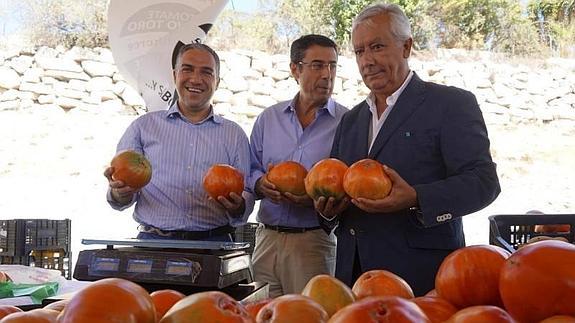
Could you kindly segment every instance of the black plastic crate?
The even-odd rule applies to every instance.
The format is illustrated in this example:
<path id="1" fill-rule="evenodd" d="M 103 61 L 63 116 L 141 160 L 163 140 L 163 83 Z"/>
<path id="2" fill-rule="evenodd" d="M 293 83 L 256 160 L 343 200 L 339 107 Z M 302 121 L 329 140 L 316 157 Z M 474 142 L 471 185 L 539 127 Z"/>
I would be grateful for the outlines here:
<path id="1" fill-rule="evenodd" d="M 4 256 L 0 257 L 0 264 L 15 264 L 28 266 L 32 266 L 40 268 L 59 270 L 66 279 L 71 279 L 71 253 L 65 251 L 60 249 L 61 250 L 49 250 L 31 251 L 29 256 Z"/>
<path id="2" fill-rule="evenodd" d="M 17 243 L 17 220 L 0 220 L 0 256 L 15 256 L 19 255 Z"/>
<path id="3" fill-rule="evenodd" d="M 493 215 L 489 217 L 490 225 L 490 232 L 489 243 L 493 245 L 499 246 L 513 253 L 520 245 L 524 244 L 530 239 L 537 236 L 564 237 L 571 243 L 575 242 L 575 214 L 526 214 L 510 215 L 505 214 L 501 215 Z M 569 224 L 571 229 L 567 232 L 545 233 L 535 233 L 535 226 L 545 224 Z"/>
<path id="4" fill-rule="evenodd" d="M 22 243 L 21 255 L 28 256 L 32 250 L 38 251 L 43 250 L 64 250 L 65 254 L 71 252 L 70 248 L 71 236 L 71 220 L 67 219 L 61 220 L 37 219 L 22 219 L 17 221 L 17 232 L 18 230 L 17 244 Z"/>
<path id="5" fill-rule="evenodd" d="M 250 243 L 250 247 L 245 251 L 250 254 L 252 254 L 255 246 L 256 230 L 259 224 L 257 223 L 246 223 L 246 224 L 236 228 L 235 237 L 235 242 L 246 242 Z"/>

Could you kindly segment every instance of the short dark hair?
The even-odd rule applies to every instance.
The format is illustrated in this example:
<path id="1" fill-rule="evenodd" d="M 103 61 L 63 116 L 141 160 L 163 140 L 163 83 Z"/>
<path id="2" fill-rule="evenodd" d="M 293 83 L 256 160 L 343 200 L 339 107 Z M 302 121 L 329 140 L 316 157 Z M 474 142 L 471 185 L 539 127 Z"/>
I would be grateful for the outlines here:
<path id="1" fill-rule="evenodd" d="M 178 49 L 176 58 L 175 59 L 173 68 L 175 69 L 178 65 L 184 53 L 190 50 L 194 49 L 203 50 L 211 54 L 215 61 L 215 72 L 217 77 L 219 78 L 220 72 L 220 60 L 217 54 L 212 48 L 207 45 L 200 43 L 193 42 L 188 44 L 183 45 Z"/>
<path id="2" fill-rule="evenodd" d="M 329 47 L 334 48 L 338 55 L 338 50 L 337 46 L 334 41 L 327 37 L 322 35 L 313 34 L 309 34 L 303 36 L 292 42 L 290 50 L 290 59 L 292 63 L 296 64 L 302 61 L 305 55 L 305 51 L 311 46 L 316 45 L 323 47 Z"/>

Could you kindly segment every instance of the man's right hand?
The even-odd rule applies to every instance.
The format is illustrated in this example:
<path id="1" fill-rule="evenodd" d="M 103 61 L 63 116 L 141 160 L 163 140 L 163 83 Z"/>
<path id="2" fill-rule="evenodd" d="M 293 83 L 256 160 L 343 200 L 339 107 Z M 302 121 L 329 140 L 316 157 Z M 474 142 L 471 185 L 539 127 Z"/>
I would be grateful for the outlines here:
<path id="1" fill-rule="evenodd" d="M 323 217 L 327 220 L 331 220 L 341 213 L 348 207 L 350 203 L 350 199 L 346 196 L 338 201 L 332 197 L 327 198 L 322 196 L 315 200 L 314 201 L 314 207 L 317 212 Z"/>
<path id="2" fill-rule="evenodd" d="M 262 175 L 256 182 L 255 187 L 255 193 L 260 196 L 264 196 L 268 198 L 273 202 L 277 204 L 283 200 L 282 195 L 277 189 L 275 185 L 267 180 L 266 174 Z"/>
<path id="3" fill-rule="evenodd" d="M 112 198 L 118 203 L 123 204 L 127 204 L 133 199 L 133 195 L 138 191 L 126 185 L 125 185 L 123 181 L 117 181 L 112 178 L 112 174 L 114 173 L 114 167 L 107 167 L 105 171 L 104 170 L 104 175 L 108 180 Z"/>

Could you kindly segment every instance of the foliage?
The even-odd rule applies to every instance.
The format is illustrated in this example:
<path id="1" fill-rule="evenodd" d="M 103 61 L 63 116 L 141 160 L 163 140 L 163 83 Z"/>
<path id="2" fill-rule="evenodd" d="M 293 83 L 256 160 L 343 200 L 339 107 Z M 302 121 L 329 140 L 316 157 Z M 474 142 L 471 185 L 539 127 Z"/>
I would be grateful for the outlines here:
<path id="1" fill-rule="evenodd" d="M 411 22 L 415 49 L 440 47 L 494 50 L 519 55 L 539 55 L 550 52 L 558 55 L 575 56 L 575 0 L 531 0 L 523 12 L 517 0 L 387 0 L 402 7 Z M 252 13 L 244 13 L 229 9 L 224 10 L 212 28 L 207 41 L 219 49 L 246 48 L 274 53 L 287 53 L 292 41 L 304 34 L 317 33 L 333 38 L 344 51 L 349 48 L 352 22 L 356 15 L 366 6 L 377 0 L 259 0 L 259 10 Z M 22 15 L 23 24 L 27 27 L 32 45 L 57 46 L 107 46 L 107 0 L 23 0 L 18 5 L 26 11 Z"/>
<path id="2" fill-rule="evenodd" d="M 533 23 L 537 28 L 541 41 L 547 45 L 552 50 L 561 55 L 575 54 L 575 0 L 534 0 L 529 3 L 528 8 L 529 16 Z"/>
<path id="3" fill-rule="evenodd" d="M 208 35 L 207 42 L 216 48 L 222 50 L 227 50 L 235 48 L 247 48 L 259 50 L 265 50 L 274 53 L 278 52 L 282 49 L 282 45 L 279 40 L 275 35 L 276 24 L 269 18 L 265 12 L 250 14 L 241 13 L 227 9 L 225 9 L 220 15 Z"/>
<path id="4" fill-rule="evenodd" d="M 442 30 L 442 45 L 449 47 L 462 47 L 470 49 L 478 49 L 489 48 L 492 41 L 497 41 L 497 32 L 502 32 L 504 28 L 503 23 L 504 18 L 510 21 L 516 20 L 521 15 L 517 1 L 513 0 L 446 0 L 436 2 L 436 8 L 441 26 Z"/>
<path id="5" fill-rule="evenodd" d="M 50 46 L 62 45 L 66 47 L 79 46 L 95 47 L 98 46 L 106 46 L 108 41 L 106 28 L 107 24 L 106 0 L 86 0 L 82 1 L 66 0 L 23 0 L 22 4 L 27 14 L 23 16 L 27 23 L 25 23 L 32 43 Z"/>
<path id="6" fill-rule="evenodd" d="M 420 0 L 390 0 L 389 3 L 394 3 L 403 8 L 412 25 L 412 32 L 414 40 L 414 45 L 417 49 L 424 48 L 428 48 L 433 46 L 433 40 L 436 33 L 436 28 L 434 20 L 429 14 L 432 1 Z M 335 31 L 335 38 L 343 46 L 348 45 L 350 41 L 352 22 L 356 15 L 365 7 L 378 1 L 372 0 L 333 0 L 331 3 L 331 19 L 326 20 L 331 22 Z"/>
<path id="7" fill-rule="evenodd" d="M 330 9 L 331 19 L 335 32 L 335 39 L 340 45 L 349 44 L 351 33 L 352 22 L 354 17 L 365 7 L 375 1 L 373 0 L 333 0 Z"/>
<path id="8" fill-rule="evenodd" d="M 296 39 L 302 35 L 311 33 L 318 34 L 322 34 L 328 36 L 333 36 L 333 29 L 329 25 L 330 16 L 329 11 L 325 9 L 329 6 L 330 0 L 317 0 L 313 1 L 303 0 L 284 0 L 278 3 L 277 2 L 278 14 L 280 18 L 280 32 L 282 29 L 289 39 Z M 287 32 L 291 29 L 292 32 Z"/>

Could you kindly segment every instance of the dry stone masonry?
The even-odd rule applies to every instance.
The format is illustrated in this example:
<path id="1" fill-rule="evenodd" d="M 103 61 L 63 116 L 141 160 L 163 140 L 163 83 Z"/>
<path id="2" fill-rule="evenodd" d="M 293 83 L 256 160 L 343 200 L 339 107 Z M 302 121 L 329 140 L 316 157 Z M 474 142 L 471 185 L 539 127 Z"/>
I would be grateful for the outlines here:
<path id="1" fill-rule="evenodd" d="M 410 60 L 411 67 L 424 79 L 444 84 L 457 86 L 475 93 L 488 124 L 575 122 L 575 60 L 553 59 L 532 63 L 513 64 L 498 62 L 491 54 L 483 52 L 467 52 L 459 50 L 440 50 L 430 59 L 417 54 Z M 104 48 L 83 48 L 75 47 L 71 49 L 41 47 L 33 50 L 0 50 L 0 110 L 47 109 L 70 112 L 114 113 L 136 115 L 145 113 L 145 103 L 136 91 L 124 81 L 114 63 L 110 49 Z M 289 59 L 287 55 L 271 55 L 261 52 L 240 50 L 221 52 L 221 80 L 219 88 L 214 97 L 214 104 L 216 112 L 247 126 L 266 107 L 280 101 L 292 98 L 299 88 L 289 72 Z M 343 104 L 351 107 L 361 101 L 369 92 L 362 82 L 354 58 L 341 56 L 334 88 L 334 97 Z"/>

